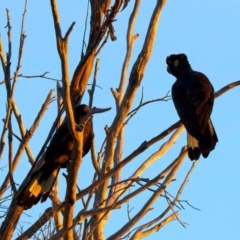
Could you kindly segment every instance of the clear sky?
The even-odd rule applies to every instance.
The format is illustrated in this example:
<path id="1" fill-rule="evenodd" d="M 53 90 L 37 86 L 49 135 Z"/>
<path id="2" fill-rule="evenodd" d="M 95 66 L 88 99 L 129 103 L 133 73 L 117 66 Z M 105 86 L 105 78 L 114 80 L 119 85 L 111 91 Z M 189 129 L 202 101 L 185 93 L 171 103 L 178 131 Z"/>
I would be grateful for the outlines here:
<path id="1" fill-rule="evenodd" d="M 157 36 L 151 58 L 146 69 L 142 83 L 145 101 L 162 97 L 170 90 L 175 78 L 166 72 L 166 56 L 175 53 L 186 53 L 193 69 L 204 73 L 208 76 L 216 91 L 228 84 L 240 79 L 240 33 L 239 29 L 240 17 L 240 0 L 200 0 L 182 1 L 168 0 L 164 8 L 160 20 Z M 145 239 L 198 240 L 240 239 L 239 216 L 240 181 L 239 176 L 240 167 L 239 158 L 240 141 L 239 137 L 240 131 L 239 127 L 240 117 L 239 104 L 240 100 L 239 87 L 226 93 L 215 101 L 212 118 L 219 140 L 215 149 L 206 160 L 201 158 L 189 181 L 180 199 L 186 200 L 201 211 L 197 211 L 185 205 L 185 209 L 180 211 L 180 220 L 189 224 L 185 229 L 176 221 L 169 224 L 160 231 Z M 38 75 L 50 71 L 49 77 L 61 79 L 60 63 L 57 53 L 50 6 L 50 1 L 29 1 L 25 23 L 26 39 L 22 64 L 20 72 L 25 75 Z M 117 16 L 117 20 L 114 24 L 117 38 L 115 42 L 108 42 L 99 56 L 100 60 L 98 79 L 98 84 L 101 88 L 97 88 L 93 106 L 102 107 L 112 107 L 111 112 L 95 116 L 94 120 L 97 151 L 99 150 L 104 137 L 104 127 L 111 124 L 115 111 L 115 102 L 110 91 L 110 87 L 117 87 L 125 51 L 125 35 L 128 18 L 133 6 L 132 0 L 127 8 Z M 151 139 L 179 119 L 174 108 L 172 101 L 154 103 L 143 108 L 129 123 L 126 127 L 126 141 L 124 157 L 130 153 L 144 141 Z M 29 79 L 19 78 L 15 93 L 17 104 L 26 128 L 30 127 L 44 100 L 49 90 L 57 86 L 54 81 L 39 78 Z M 83 1 L 59 1 L 62 31 L 65 31 L 72 22 L 77 21 L 69 40 L 69 68 L 71 76 L 79 59 L 79 55 L 82 45 L 82 38 L 86 13 L 87 0 Z M 6 25 L 6 7 L 10 10 L 11 15 L 13 48 L 12 53 L 12 74 L 15 70 L 21 20 L 24 4 L 23 0 L 10 0 L 0 2 L 0 32 L 6 52 L 7 48 Z M 148 23 L 149 17 L 156 1 L 150 0 L 143 0 L 134 32 L 140 35 L 135 45 L 132 63 L 134 62 L 142 46 Z M 30 145 L 35 157 L 39 151 L 56 115 L 56 106 L 53 102 L 30 143 Z M 142 177 L 151 178 L 161 171 L 165 165 L 175 158 L 186 141 L 186 134 L 184 131 L 173 148 L 161 159 L 154 164 Z M 92 170 L 89 166 L 90 156 L 87 156 L 80 171 L 79 182 L 81 189 L 89 185 Z M 122 216 L 113 214 L 112 219 L 117 216 L 119 222 L 111 221 L 108 225 L 105 233 L 106 237 L 111 235 L 115 229 L 127 221 L 126 206 L 122 206 Z M 132 172 L 131 168 L 137 165 L 162 145 L 163 141 L 156 144 L 132 162 L 123 174 L 125 178 Z M 27 173 L 30 166 L 24 154 L 20 166 L 13 177 L 19 185 Z M 186 159 L 171 187 L 178 186 L 191 165 L 190 160 Z M 28 212 L 33 218 L 24 217 L 22 221 L 31 223 L 43 210 L 50 205 L 49 201 L 42 206 L 37 206 Z M 4 119 L 6 98 L 4 85 L 0 85 L 0 118 Z M 159 214 L 164 208 L 159 201 L 154 204 L 154 208 L 147 217 L 148 221 Z M 143 203 L 141 200 L 130 202 L 130 206 L 134 208 L 131 213 L 136 213 Z M 7 166 L 7 152 L 0 161 L 0 167 Z M 134 106 L 138 105 L 141 95 L 141 87 L 135 99 Z M 1 172 L 0 183 L 6 173 L 6 169 Z M 0 82 L 3 78 L 3 74 L 0 70 Z M 89 98 L 85 96 L 85 104 Z"/>

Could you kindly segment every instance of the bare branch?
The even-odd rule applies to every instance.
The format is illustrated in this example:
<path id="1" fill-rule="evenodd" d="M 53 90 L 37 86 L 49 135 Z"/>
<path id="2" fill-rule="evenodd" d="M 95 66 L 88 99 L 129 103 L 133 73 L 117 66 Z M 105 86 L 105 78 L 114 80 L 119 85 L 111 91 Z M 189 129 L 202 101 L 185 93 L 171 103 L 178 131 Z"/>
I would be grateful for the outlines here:
<path id="1" fill-rule="evenodd" d="M 46 77 L 46 75 L 50 72 L 47 71 L 42 74 L 36 75 L 30 75 L 32 76 L 20 74 L 19 73 L 18 77 L 27 78 L 42 78 L 54 81 L 60 82 L 61 80 L 54 78 Z"/>
<path id="2" fill-rule="evenodd" d="M 128 113 L 128 116 L 133 114 L 133 113 L 137 111 L 142 107 L 146 105 L 154 102 L 163 101 L 167 101 L 171 100 L 171 96 L 169 95 L 169 91 L 164 97 L 156 99 L 151 100 L 144 102 L 140 102 L 139 106 L 132 110 L 130 110 L 132 111 Z"/>
<path id="3" fill-rule="evenodd" d="M 97 160 L 96 154 L 95 151 L 95 145 L 94 140 L 93 138 L 91 149 L 92 162 L 95 170 L 98 175 L 101 175 L 101 171 L 99 163 Z"/>
<path id="4" fill-rule="evenodd" d="M 91 1 L 88 1 L 87 7 L 87 11 L 85 20 L 85 24 L 83 38 L 82 45 L 81 58 L 83 58 L 84 54 L 84 46 L 86 45 L 85 42 L 86 32 L 87 28 L 87 24 L 89 9 L 89 2 Z"/>
<path id="5" fill-rule="evenodd" d="M 13 173 L 16 168 L 19 161 L 23 152 L 37 127 L 40 121 L 47 109 L 47 108 L 51 101 L 54 90 L 50 90 L 50 91 L 46 99 L 39 112 L 30 129 L 26 132 L 25 136 L 20 145 L 14 158 L 12 167 Z M 9 174 L 8 174 L 3 182 L 1 187 L 0 190 L 0 197 L 2 196 L 5 190 L 9 183 Z"/>
<path id="6" fill-rule="evenodd" d="M 235 87 L 240 85 L 240 79 L 239 81 L 233 82 L 225 86 L 216 92 L 215 93 L 215 98 L 219 97 L 220 96 L 226 92 L 230 90 Z"/>
<path id="7" fill-rule="evenodd" d="M 27 9 L 27 0 L 25 0 L 24 12 L 23 13 L 22 18 L 21 29 L 19 45 L 18 60 L 15 72 L 14 73 L 13 83 L 11 91 L 11 96 L 15 95 L 14 94 L 14 91 L 18 74 L 19 71 L 21 67 L 22 54 L 23 54 L 24 41 L 26 37 L 24 30 L 24 22 Z"/>
<path id="8" fill-rule="evenodd" d="M 26 133 L 26 130 L 24 124 L 22 120 L 21 115 L 18 110 L 17 105 L 15 101 L 15 99 L 12 99 L 11 105 L 13 110 L 13 112 L 17 121 L 21 134 L 22 139 L 23 139 Z M 34 157 L 28 144 L 26 144 L 26 148 L 25 149 L 29 159 L 30 163 L 33 164 L 34 162 Z"/>
<path id="9" fill-rule="evenodd" d="M 50 72 L 45 72 L 45 73 L 37 75 L 33 75 L 29 76 L 31 75 L 18 74 L 17 77 L 24 78 L 41 78 L 50 80 L 60 82 L 61 80 L 49 77 L 46 77 L 46 73 L 47 74 Z M 0 85 L 5 83 L 5 80 L 4 80 L 0 82 Z M 9 79 L 11 80 L 15 79 L 13 78 Z"/>
<path id="10" fill-rule="evenodd" d="M 95 1 L 90 1 L 92 10 L 91 23 L 92 30 L 90 36 L 86 54 L 84 55 L 76 68 L 72 79 L 71 86 L 72 101 L 78 102 L 81 98 L 85 90 L 88 81 L 91 74 L 94 58 L 95 58 L 97 49 L 109 26 L 110 26 L 118 12 L 119 12 L 123 2 L 119 0 L 116 0 L 105 20 L 100 24 L 103 16 L 103 12 L 99 10 L 99 3 Z M 109 4 L 111 1 L 104 1 L 104 3 Z M 105 4 L 104 8 L 109 8 Z"/>
<path id="11" fill-rule="evenodd" d="M 143 143 L 127 157 L 120 162 L 117 166 L 113 168 L 102 177 L 100 178 L 96 181 L 90 186 L 84 189 L 79 193 L 77 195 L 77 199 L 78 199 L 86 195 L 87 193 L 92 191 L 110 177 L 117 171 L 122 168 L 127 164 L 133 159 L 140 154 L 145 151 L 148 147 L 157 142 L 169 134 L 177 128 L 181 126 L 181 122 L 179 120 L 178 122 L 174 124 L 157 136 L 148 141 L 143 142 Z"/>
<path id="12" fill-rule="evenodd" d="M 5 66 L 6 62 L 5 55 L 3 46 L 2 41 L 1 35 L 0 37 L 0 58 L 3 71 L 5 77 L 6 73 L 6 64 Z"/>
<path id="13" fill-rule="evenodd" d="M 159 196 L 170 183 L 171 183 L 174 176 L 182 163 L 184 159 L 183 157 L 178 163 L 171 171 L 167 176 L 163 184 L 150 198 L 144 205 L 142 209 L 127 223 L 119 230 L 115 233 L 109 237 L 108 236 L 107 240 L 111 240 L 118 239 L 130 229 L 132 225 L 133 225 L 141 219 L 149 210 L 152 204 L 157 200 Z"/>
<path id="14" fill-rule="evenodd" d="M 159 223 L 157 224 L 153 227 L 145 231 L 140 231 L 143 230 L 143 227 L 139 228 L 136 232 L 130 239 L 131 240 L 137 240 L 148 236 L 153 233 L 158 231 L 167 224 L 172 221 L 176 219 L 177 216 L 178 218 L 179 212 L 175 212 L 169 216 L 165 219 Z"/>
<path id="15" fill-rule="evenodd" d="M 7 34 L 8 36 L 8 49 L 6 62 L 2 62 L 6 60 L 5 59 L 3 55 L 3 50 L 2 41 L 1 44 L 1 60 L 4 72 L 5 83 L 7 94 L 7 103 L 8 101 L 7 111 L 5 119 L 5 123 L 3 129 L 1 137 L 0 148 L 0 159 L 5 145 L 4 138 L 8 127 L 10 126 L 11 129 L 11 105 L 9 104 L 9 100 L 11 97 L 11 87 L 10 74 L 11 59 L 12 49 L 12 45 L 11 28 L 10 13 L 8 9 L 6 9 L 7 15 L 7 26 L 6 26 L 8 30 Z M 9 139 L 11 139 L 11 132 L 13 131 L 10 131 L 9 134 Z M 12 145 L 10 143 L 10 149 Z"/>
<path id="16" fill-rule="evenodd" d="M 173 145 L 176 141 L 177 139 L 183 131 L 184 130 L 184 126 L 182 124 L 172 135 L 169 139 L 168 141 L 163 144 L 162 145 L 159 150 L 154 153 L 145 161 L 139 167 L 134 173 L 131 177 L 131 178 L 135 178 L 140 176 L 147 168 L 153 164 L 153 162 L 162 157 Z"/>
<path id="17" fill-rule="evenodd" d="M 95 66 L 93 81 L 91 90 L 88 90 L 89 96 L 90 94 L 89 107 L 92 108 L 93 103 L 93 99 L 96 85 L 97 77 L 97 73 L 99 69 L 98 67 L 99 63 L 100 60 L 98 59 L 96 59 Z"/>
<path id="18" fill-rule="evenodd" d="M 74 142 L 74 147 L 75 149 L 73 153 L 73 160 L 70 165 L 69 169 L 69 173 L 67 183 L 66 204 L 65 209 L 64 228 L 65 230 L 72 226 L 72 222 L 74 209 L 75 195 L 76 189 L 77 171 L 80 165 L 82 158 L 82 132 L 75 131 L 75 124 L 71 99 L 69 86 L 69 82 L 68 59 L 67 60 L 68 54 L 68 44 L 67 39 L 74 25 L 74 23 L 70 26 L 64 38 L 62 38 L 59 15 L 56 0 L 51 0 L 51 6 L 54 23 L 57 46 L 58 52 L 61 62 L 62 69 L 63 91 L 64 93 L 63 98 L 69 130 L 73 138 Z M 64 238 L 65 239 L 73 239 L 74 235 L 73 230 L 68 231 Z"/>
<path id="19" fill-rule="evenodd" d="M 122 68 L 121 77 L 118 89 L 118 91 L 120 95 L 120 97 L 118 105 L 120 105 L 120 102 L 122 99 L 126 83 L 127 73 L 132 54 L 133 47 L 136 40 L 139 34 L 133 35 L 133 31 L 137 16 L 140 5 L 141 0 L 136 0 L 134 5 L 133 10 L 130 16 L 128 25 L 127 36 L 127 50 L 126 54 Z"/>
<path id="20" fill-rule="evenodd" d="M 132 105 L 134 97 L 143 77 L 143 73 L 150 57 L 153 46 L 154 41 L 156 34 L 159 19 L 161 11 L 163 7 L 164 3 L 163 1 L 157 1 L 151 20 L 149 24 L 148 32 L 147 32 L 144 44 L 138 58 L 135 62 L 132 70 L 130 76 L 129 83 L 118 112 L 110 128 L 109 133 L 107 137 L 105 155 L 104 162 L 105 160 L 105 170 L 104 168 L 105 174 L 111 167 L 113 162 L 114 156 L 114 152 L 115 140 L 123 125 L 125 119 Z M 109 181 L 105 181 L 103 187 L 102 191 L 106 193 L 107 186 Z M 107 197 L 102 194 L 102 200 Z"/>
<path id="21" fill-rule="evenodd" d="M 5 118 L 2 132 L 1 136 L 0 145 L 0 160 L 5 146 L 5 137 L 8 127 L 10 120 L 10 108 L 8 108 L 7 113 Z"/>
<path id="22" fill-rule="evenodd" d="M 68 38 L 71 32 L 72 31 L 75 24 L 75 22 L 73 22 L 70 26 L 65 35 L 63 40 L 67 42 L 68 40 Z"/>

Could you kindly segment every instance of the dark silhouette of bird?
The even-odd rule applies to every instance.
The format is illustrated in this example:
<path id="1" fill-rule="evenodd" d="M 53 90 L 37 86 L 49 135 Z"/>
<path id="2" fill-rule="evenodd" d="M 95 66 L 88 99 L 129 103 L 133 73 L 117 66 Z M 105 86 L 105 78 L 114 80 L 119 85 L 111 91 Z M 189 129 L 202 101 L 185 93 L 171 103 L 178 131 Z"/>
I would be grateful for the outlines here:
<path id="1" fill-rule="evenodd" d="M 28 183 L 24 184 L 24 188 L 18 193 L 17 197 L 17 201 L 18 205 L 23 206 L 25 210 L 31 208 L 33 205 L 38 203 L 40 199 L 43 203 L 47 198 L 55 182 L 60 169 L 66 167 L 70 160 L 73 149 L 73 139 L 68 128 L 67 121 L 58 128 L 53 136 L 47 149 L 45 154 L 43 163 L 41 167 L 37 170 L 32 172 L 30 169 L 31 178 Z M 94 134 L 93 134 L 91 118 L 85 122 L 83 133 L 83 144 L 82 157 L 84 157 L 88 152 L 90 150 Z M 83 104 L 76 107 L 74 111 L 74 117 L 76 124 L 79 124 L 84 117 L 91 109 L 86 105 Z"/>
<path id="2" fill-rule="evenodd" d="M 191 160 L 198 160 L 201 154 L 205 159 L 215 147 L 217 141 L 218 143 L 218 138 L 211 120 L 210 117 L 213 108 L 214 100 L 214 89 L 208 78 L 203 73 L 192 70 L 192 69 L 185 54 L 178 54 L 176 55 L 171 55 L 166 58 L 167 67 L 167 71 L 171 74 L 176 77 L 176 80 L 172 87 L 172 97 L 175 107 L 180 118 L 187 131 L 188 155 Z"/>

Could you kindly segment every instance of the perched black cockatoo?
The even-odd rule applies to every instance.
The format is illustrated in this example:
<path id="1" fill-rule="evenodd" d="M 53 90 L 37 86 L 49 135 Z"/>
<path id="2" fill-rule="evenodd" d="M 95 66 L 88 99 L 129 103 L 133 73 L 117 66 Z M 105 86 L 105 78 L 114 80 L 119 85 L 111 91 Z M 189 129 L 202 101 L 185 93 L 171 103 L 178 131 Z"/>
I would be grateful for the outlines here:
<path id="1" fill-rule="evenodd" d="M 31 177 L 29 181 L 25 186 L 19 193 L 17 196 L 17 200 L 18 204 L 24 207 L 24 209 L 29 209 L 41 199 L 41 202 L 45 202 L 55 182 L 60 169 L 67 166 L 67 164 L 70 160 L 73 149 L 73 139 L 68 128 L 67 121 L 58 128 L 53 136 L 47 149 L 44 157 L 44 161 L 42 166 L 37 170 L 32 173 L 30 169 Z M 83 135 L 83 150 L 82 156 L 85 156 L 88 152 L 90 150 L 94 134 L 93 133 L 91 119 L 88 119 L 85 125 Z M 87 105 L 82 104 L 76 107 L 74 111 L 74 116 L 76 124 L 79 124 L 85 115 L 86 116 L 90 109 Z"/>
<path id="2" fill-rule="evenodd" d="M 203 73 L 192 70 L 192 69 L 185 54 L 178 54 L 176 55 L 171 55 L 166 58 L 167 67 L 167 71 L 171 74 L 176 77 L 176 80 L 172 87 L 172 96 L 175 107 L 180 118 L 187 131 L 188 155 L 191 160 L 198 160 L 201 154 L 202 154 L 205 159 L 215 147 L 217 141 L 218 143 L 218 138 L 211 120 L 210 117 L 212 111 L 214 100 L 214 90 L 212 85 L 207 77 Z"/>

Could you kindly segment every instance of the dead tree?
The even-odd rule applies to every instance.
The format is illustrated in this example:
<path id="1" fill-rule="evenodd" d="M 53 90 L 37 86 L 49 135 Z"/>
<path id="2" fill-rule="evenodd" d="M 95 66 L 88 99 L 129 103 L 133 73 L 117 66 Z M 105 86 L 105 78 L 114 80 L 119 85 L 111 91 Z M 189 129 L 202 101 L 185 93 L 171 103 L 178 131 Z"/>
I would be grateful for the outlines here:
<path id="1" fill-rule="evenodd" d="M 141 0 L 134 1 L 129 20 L 128 26 L 126 26 L 127 46 L 125 58 L 123 63 L 118 87 L 111 90 L 116 106 L 116 114 L 109 126 L 105 128 L 106 135 L 102 142 L 102 146 L 97 155 L 94 142 L 91 149 L 92 166 L 95 172 L 88 187 L 77 191 L 77 184 L 78 170 L 81 166 L 81 132 L 75 130 L 75 125 L 72 109 L 80 102 L 93 73 L 93 82 L 89 94 L 89 105 L 92 107 L 96 83 L 99 60 L 97 58 L 98 54 L 110 40 L 114 41 L 117 37 L 118 29 L 114 30 L 114 23 L 116 16 L 129 7 L 128 0 L 89 0 L 91 12 L 89 37 L 86 46 L 79 55 L 79 61 L 71 78 L 69 73 L 68 52 L 68 41 L 74 28 L 74 21 L 65 33 L 62 32 L 58 9 L 57 0 L 50 0 L 49 6 L 52 12 L 56 41 L 56 45 L 61 63 L 61 84 L 57 84 L 58 103 L 59 113 L 54 122 L 51 130 L 36 159 L 34 158 L 29 146 L 29 142 L 48 106 L 53 100 L 53 90 L 50 91 L 31 127 L 27 131 L 21 117 L 14 94 L 16 82 L 19 77 L 30 77 L 49 78 L 46 73 L 36 76 L 24 76 L 20 74 L 22 55 L 26 36 L 24 30 L 24 21 L 27 8 L 27 0 L 23 14 L 17 66 L 13 71 L 11 66 L 12 48 L 10 13 L 7 9 L 8 47 L 5 55 L 3 43 L 0 40 L 0 56 L 4 80 L 0 83 L 6 85 L 7 99 L 6 114 L 4 118 L 0 144 L 0 158 L 4 150 L 8 152 L 9 161 L 7 174 L 2 181 L 0 190 L 1 202 L 11 200 L 0 229 L 1 239 L 11 239 L 21 216 L 23 212 L 23 207 L 17 205 L 15 196 L 18 190 L 13 176 L 24 151 L 27 155 L 30 163 L 35 167 L 40 163 L 47 145 L 54 131 L 62 123 L 61 117 L 64 109 L 69 129 L 74 140 L 75 149 L 72 155 L 72 160 L 68 170 L 66 196 L 64 200 L 59 200 L 57 183 L 50 194 L 52 206 L 46 209 L 42 209 L 43 214 L 27 229 L 23 231 L 17 239 L 27 239 L 33 236 L 54 218 L 54 231 L 49 231 L 47 238 L 56 239 L 104 239 L 113 240 L 125 237 L 129 239 L 140 239 L 154 233 L 171 221 L 177 219 L 182 225 L 176 205 L 181 207 L 180 196 L 196 163 L 186 170 L 186 176 L 182 181 L 177 192 L 171 194 L 167 191 L 187 154 L 186 147 L 181 148 L 175 158 L 165 169 L 159 169 L 158 175 L 145 178 L 140 177 L 157 159 L 161 158 L 170 149 L 184 128 L 180 121 L 173 124 L 148 140 L 143 142 L 128 155 L 123 157 L 125 126 L 138 111 L 141 107 L 156 101 L 165 101 L 170 99 L 169 95 L 145 102 L 141 99 L 138 107 L 133 109 L 133 102 L 143 78 L 146 66 L 151 56 L 161 13 L 166 1 L 162 0 L 157 0 L 148 22 L 148 29 L 138 57 L 133 60 L 133 67 L 129 69 L 132 52 L 138 34 L 134 34 L 134 26 Z M 132 199 L 147 191 L 151 193 L 147 201 L 141 203 L 140 210 L 115 232 L 106 238 L 104 234 L 104 229 L 111 214 Z M 168 138 L 158 150 L 154 151 L 140 164 L 136 164 L 135 168 L 127 178 L 122 178 L 122 171 L 125 167 L 149 148 L 164 138 Z M 157 213 L 155 218 L 135 228 L 140 220 L 151 210 L 153 203 L 161 198 L 167 201 L 161 212 Z M 240 81 L 229 84 L 217 92 L 215 97 L 240 84 Z M 12 144 L 13 138 L 17 138 L 20 142 L 17 152 L 13 153 Z M 91 115 L 109 110 L 98 106 L 91 109 Z M 12 125 L 13 119 L 17 122 L 21 135 L 20 137 L 15 134 Z M 81 201 L 81 209 L 76 210 L 75 205 Z M 98 135 L 98 128 L 94 126 L 96 138 Z M 77 228 L 80 224 L 80 233 L 77 233 Z M 139 187 L 132 188 L 134 184 Z M 10 196 L 6 195 L 11 192 Z"/>

